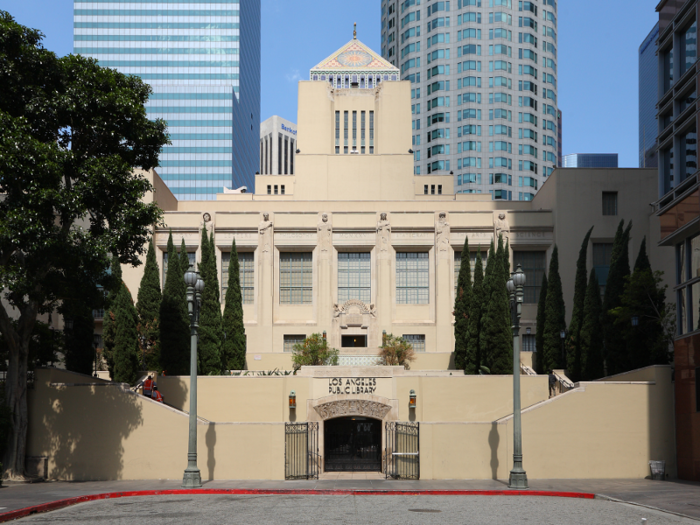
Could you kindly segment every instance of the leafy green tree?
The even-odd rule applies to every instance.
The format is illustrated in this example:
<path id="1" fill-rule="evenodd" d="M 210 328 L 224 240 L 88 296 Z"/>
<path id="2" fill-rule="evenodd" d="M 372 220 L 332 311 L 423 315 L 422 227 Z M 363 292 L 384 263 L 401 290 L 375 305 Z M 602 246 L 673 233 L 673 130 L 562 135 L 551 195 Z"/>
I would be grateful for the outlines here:
<path id="1" fill-rule="evenodd" d="M 113 352 L 114 366 L 114 372 L 113 381 L 127 383 L 131 385 L 135 384 L 138 379 L 140 351 L 137 328 L 138 315 L 131 295 L 124 284 L 121 290 L 117 296 L 114 307 L 116 332 L 115 344 Z"/>
<path id="2" fill-rule="evenodd" d="M 243 370 L 246 365 L 246 340 L 243 316 L 242 296 L 240 284 L 240 270 L 235 238 L 231 248 L 228 272 L 228 285 L 225 298 L 225 306 L 223 316 L 223 326 L 225 337 L 223 348 L 223 357 L 226 369 L 233 370 Z"/>
<path id="3" fill-rule="evenodd" d="M 544 350 L 546 310 L 546 306 L 548 283 L 546 274 L 543 275 L 538 302 L 536 318 L 536 328 L 535 341 L 536 345 L 535 366 L 535 370 L 537 374 L 544 374 L 550 371 L 545 369 Z"/>
<path id="4" fill-rule="evenodd" d="M 566 366 L 562 359 L 562 343 L 560 332 L 566 329 L 565 310 L 561 280 L 559 273 L 558 254 L 558 248 L 555 243 L 550 262 L 545 309 L 545 316 L 543 340 L 543 371 L 546 373 L 553 369 Z"/>
<path id="5" fill-rule="evenodd" d="M 581 359 L 580 333 L 583 322 L 583 313 L 587 284 L 587 253 L 589 241 L 593 228 L 591 227 L 585 236 L 580 249 L 577 263 L 572 316 L 569 327 L 569 332 L 567 340 L 567 362 L 566 366 L 568 371 L 569 377 L 575 382 L 580 380 L 583 371 Z"/>
<path id="6" fill-rule="evenodd" d="M 205 285 L 202 295 L 198 333 L 199 337 L 198 350 L 199 373 L 205 375 L 221 373 L 223 367 L 222 352 L 223 330 L 219 286 L 213 240 L 208 238 L 206 228 L 202 228 L 201 244 L 202 258 L 200 265 L 200 274 L 204 281 Z"/>
<path id="7" fill-rule="evenodd" d="M 621 301 L 622 306 L 614 310 L 616 328 L 622 332 L 627 345 L 627 370 L 636 369 L 656 364 L 668 364 L 672 348 L 675 320 L 672 306 L 666 303 L 666 287 L 662 282 L 662 272 L 653 272 L 646 253 L 646 242 L 643 238 L 633 274 L 628 278 Z M 636 325 L 631 321 L 634 317 Z"/>
<path id="8" fill-rule="evenodd" d="M 162 214 L 155 203 L 142 199 L 153 188 L 143 172 L 157 166 L 160 150 L 168 141 L 164 120 L 149 121 L 144 106 L 152 90 L 138 76 L 122 74 L 113 69 L 100 67 L 95 60 L 72 54 L 61 58 L 41 46 L 42 33 L 17 24 L 8 12 L 0 12 L 0 181 L 0 273 L 0 289 L 6 290 L 0 310 L 0 330 L 8 340 L 9 359 L 4 402 L 12 412 L 12 431 L 3 462 L 6 478 L 23 478 L 28 421 L 27 406 L 27 378 L 29 343 L 38 314 L 50 312 L 78 285 L 96 290 L 108 267 L 112 253 L 124 264 L 138 265 L 151 225 L 158 222 Z M 15 308 L 20 323 L 13 325 L 9 309 Z"/>
<path id="9" fill-rule="evenodd" d="M 489 369 L 491 374 L 507 374 L 512 373 L 512 336 L 509 329 L 505 330 L 505 322 L 510 319 L 509 314 L 504 309 L 508 299 L 505 277 L 505 271 L 502 239 L 498 238 L 500 250 L 496 250 L 492 242 L 487 263 L 484 281 L 484 305 L 482 309 L 480 340 L 481 355 L 480 366 L 485 366 Z"/>
<path id="10" fill-rule="evenodd" d="M 478 374 L 481 366 L 481 353 L 480 344 L 481 320 L 484 304 L 484 296 L 483 281 L 484 279 L 482 258 L 480 248 L 477 252 L 474 274 L 474 281 L 468 316 L 468 337 L 465 358 L 465 373 L 471 375 Z"/>
<path id="11" fill-rule="evenodd" d="M 455 341 L 454 356 L 455 368 L 459 370 L 464 370 L 466 366 L 466 359 L 469 334 L 469 315 L 472 297 L 472 284 L 471 279 L 470 256 L 468 242 L 468 238 L 465 238 L 464 246 L 461 254 L 460 269 L 458 276 L 454 310 L 453 314 L 455 319 L 454 330 Z"/>
<path id="12" fill-rule="evenodd" d="M 411 344 L 402 337 L 394 336 L 390 333 L 383 337 L 379 352 L 380 364 L 388 366 L 403 366 L 406 370 L 410 369 L 410 363 L 416 359 L 415 353 Z"/>
<path id="13" fill-rule="evenodd" d="M 602 304 L 600 296 L 600 287 L 594 269 L 591 269 L 584 304 L 584 311 L 583 322 L 580 333 L 581 345 L 582 380 L 595 380 L 604 376 L 603 334 L 601 330 Z"/>
<path id="14" fill-rule="evenodd" d="M 603 325 L 605 357 L 607 368 L 606 375 L 614 375 L 629 370 L 631 365 L 628 361 L 627 342 L 624 335 L 615 324 L 617 317 L 615 312 L 622 304 L 625 284 L 630 275 L 629 250 L 630 231 L 632 226 L 632 221 L 628 223 L 627 227 L 623 230 L 624 221 L 620 221 L 612 248 L 610 268 L 606 284 L 603 302 Z"/>
<path id="15" fill-rule="evenodd" d="M 303 366 L 310 366 L 337 365 L 339 350 L 328 347 L 327 341 L 320 333 L 315 333 L 305 339 L 303 343 L 294 344 L 292 358 L 294 371 L 298 370 Z"/>
<path id="16" fill-rule="evenodd" d="M 180 250 L 178 256 L 179 254 L 179 259 L 180 269 L 183 276 L 187 271 L 190 267 L 190 262 L 184 238 L 183 238 L 181 242 Z"/>
<path id="17" fill-rule="evenodd" d="M 185 375 L 190 373 L 190 324 L 187 306 L 186 287 L 180 265 L 180 260 L 175 250 L 172 238 L 172 232 L 170 232 L 167 245 L 168 251 L 168 266 L 160 310 L 160 322 L 161 342 L 160 363 L 163 370 L 169 375 Z"/>
<path id="18" fill-rule="evenodd" d="M 145 363 L 147 371 L 159 368 L 160 352 L 160 308 L 162 299 L 159 270 L 153 242 L 149 242 L 149 246 L 143 275 L 138 292 L 137 298 L 138 328 L 139 336 L 145 338 Z"/>
<path id="19" fill-rule="evenodd" d="M 61 309 L 64 318 L 72 320 L 72 328 L 66 331 L 64 352 L 66 369 L 88 375 L 92 375 L 94 363 L 95 350 L 94 345 L 94 319 L 92 313 L 92 308 L 79 298 L 65 302 Z"/>
<path id="20" fill-rule="evenodd" d="M 122 278 L 122 270 L 118 257 L 113 256 L 110 265 L 111 278 L 105 285 L 105 290 L 103 326 L 103 356 L 112 379 L 114 377 L 113 372 L 114 365 L 113 354 L 114 342 L 116 335 L 116 326 L 114 322 L 115 313 L 114 308 L 115 300 L 123 285 Z"/>

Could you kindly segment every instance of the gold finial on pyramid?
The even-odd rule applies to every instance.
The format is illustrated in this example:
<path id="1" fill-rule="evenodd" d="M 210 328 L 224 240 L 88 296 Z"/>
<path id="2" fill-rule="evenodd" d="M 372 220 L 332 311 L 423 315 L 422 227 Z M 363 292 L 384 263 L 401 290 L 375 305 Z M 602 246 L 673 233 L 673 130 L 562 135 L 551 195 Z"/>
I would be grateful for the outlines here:
<path id="1" fill-rule="evenodd" d="M 356 39 L 357 37 L 357 33 L 356 28 L 357 24 L 355 22 L 354 24 L 353 39 Z"/>

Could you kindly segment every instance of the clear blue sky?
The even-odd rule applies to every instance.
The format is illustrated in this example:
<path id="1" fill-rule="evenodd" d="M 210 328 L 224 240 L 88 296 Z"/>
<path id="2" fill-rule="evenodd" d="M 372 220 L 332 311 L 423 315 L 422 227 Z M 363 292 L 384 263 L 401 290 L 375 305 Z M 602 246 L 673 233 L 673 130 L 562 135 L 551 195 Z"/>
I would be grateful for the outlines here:
<path id="1" fill-rule="evenodd" d="M 655 7 L 659 0 L 559 0 L 558 25 L 559 107 L 563 113 L 563 153 L 620 153 L 620 166 L 635 168 L 638 164 L 638 47 L 658 19 Z M 358 38 L 380 53 L 380 0 L 356 0 L 349 2 L 334 0 L 262 0 L 262 96 L 261 119 L 277 114 L 296 123 L 297 90 L 296 81 L 308 79 L 308 70 L 352 38 L 352 23 L 358 22 Z M 39 29 L 46 35 L 44 46 L 62 56 L 72 51 L 72 0 L 0 0 L 0 9 L 8 11 L 22 24 Z"/>

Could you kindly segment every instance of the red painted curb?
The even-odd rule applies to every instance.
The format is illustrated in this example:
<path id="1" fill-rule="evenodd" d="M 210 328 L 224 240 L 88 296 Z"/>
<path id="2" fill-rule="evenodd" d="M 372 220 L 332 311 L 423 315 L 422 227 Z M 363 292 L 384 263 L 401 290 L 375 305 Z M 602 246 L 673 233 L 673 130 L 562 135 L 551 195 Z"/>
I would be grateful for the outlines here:
<path id="1" fill-rule="evenodd" d="M 385 496 L 406 495 L 476 496 L 536 496 L 587 499 L 595 499 L 595 494 L 590 493 L 532 490 L 384 490 L 313 489 L 205 489 L 185 489 L 151 490 L 115 492 L 80 496 L 64 499 L 7 512 L 0 514 L 0 523 L 25 517 L 33 514 L 47 512 L 60 509 L 80 503 L 99 500 L 129 497 L 165 495 L 271 495 L 349 495 L 364 496 L 381 495 Z"/>

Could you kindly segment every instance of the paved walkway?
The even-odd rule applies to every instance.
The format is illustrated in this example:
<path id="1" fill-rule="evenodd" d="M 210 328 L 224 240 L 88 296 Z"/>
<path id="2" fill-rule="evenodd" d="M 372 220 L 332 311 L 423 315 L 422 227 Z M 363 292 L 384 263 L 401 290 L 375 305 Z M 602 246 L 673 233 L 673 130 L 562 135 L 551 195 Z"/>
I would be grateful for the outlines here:
<path id="1" fill-rule="evenodd" d="M 584 492 L 593 493 L 598 496 L 656 508 L 700 520 L 700 483 L 679 481 L 621 480 L 530 480 L 530 491 Z M 506 481 L 484 480 L 441 480 L 399 481 L 379 479 L 366 480 L 358 479 L 332 479 L 331 480 L 275 481 L 235 480 L 204 482 L 204 489 L 261 489 L 291 491 L 303 489 L 322 490 L 419 491 L 479 491 L 508 490 Z M 12 485 L 0 488 L 0 513 L 73 497 L 103 493 L 151 490 L 175 490 L 180 488 L 180 480 L 144 480 L 137 481 L 53 482 Z"/>

